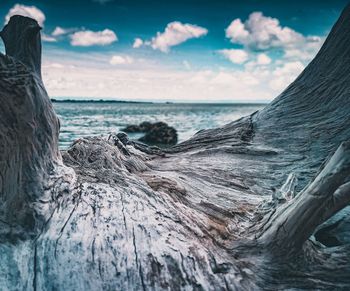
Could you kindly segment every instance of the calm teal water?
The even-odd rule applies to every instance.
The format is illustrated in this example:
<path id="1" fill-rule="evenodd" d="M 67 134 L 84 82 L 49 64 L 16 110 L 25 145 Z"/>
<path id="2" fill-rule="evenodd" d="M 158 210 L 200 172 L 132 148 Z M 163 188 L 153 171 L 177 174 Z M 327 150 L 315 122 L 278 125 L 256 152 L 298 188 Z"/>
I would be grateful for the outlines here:
<path id="1" fill-rule="evenodd" d="M 132 103 L 75 103 L 66 102 L 62 103 L 53 103 L 61 122 L 60 145 L 61 148 L 67 148 L 72 142 L 78 138 L 86 136 L 106 135 L 119 132 L 122 128 L 129 124 L 138 124 L 144 121 L 156 122 L 157 121 L 163 121 L 176 128 L 178 132 L 179 141 L 184 141 L 198 131 L 202 129 L 217 127 L 249 114 L 264 107 L 266 105 L 224 104 L 154 104 Z M 131 138 L 137 138 L 140 136 L 134 135 L 130 135 Z"/>

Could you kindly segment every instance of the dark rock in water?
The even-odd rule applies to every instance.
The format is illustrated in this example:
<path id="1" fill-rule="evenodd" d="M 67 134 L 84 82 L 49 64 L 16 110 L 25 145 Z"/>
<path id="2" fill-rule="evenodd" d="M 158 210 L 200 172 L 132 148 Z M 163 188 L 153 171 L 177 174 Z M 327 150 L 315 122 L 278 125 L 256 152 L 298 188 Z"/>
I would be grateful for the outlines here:
<path id="1" fill-rule="evenodd" d="M 151 128 L 146 132 L 145 136 L 141 137 L 139 140 L 146 143 L 151 144 L 158 144 L 175 145 L 177 142 L 177 132 L 175 128 L 169 126 L 165 123 L 161 122 L 157 122 L 157 123 L 152 124 Z"/>
<path id="2" fill-rule="evenodd" d="M 137 125 L 129 125 L 121 130 L 124 132 L 131 133 L 135 133 L 140 132 L 139 130 L 139 126 Z"/>
<path id="3" fill-rule="evenodd" d="M 143 122 L 139 125 L 141 132 L 149 132 L 157 123 L 151 124 L 153 123 L 147 122 Z M 162 123 L 166 125 L 167 127 L 167 124 L 162 122 L 157 122 L 160 123 Z"/>
<path id="4" fill-rule="evenodd" d="M 122 131 L 129 133 L 145 133 L 145 135 L 138 140 L 148 144 L 155 145 L 153 144 L 162 145 L 175 145 L 177 142 L 178 136 L 177 138 L 177 133 L 176 129 L 170 126 L 163 122 L 149 123 L 151 122 L 143 122 L 138 125 L 130 125 L 123 129 Z"/>
<path id="5" fill-rule="evenodd" d="M 129 125 L 121 131 L 123 131 L 129 133 L 143 133 L 147 132 L 152 129 L 153 124 L 149 122 L 143 122 L 138 125 Z"/>

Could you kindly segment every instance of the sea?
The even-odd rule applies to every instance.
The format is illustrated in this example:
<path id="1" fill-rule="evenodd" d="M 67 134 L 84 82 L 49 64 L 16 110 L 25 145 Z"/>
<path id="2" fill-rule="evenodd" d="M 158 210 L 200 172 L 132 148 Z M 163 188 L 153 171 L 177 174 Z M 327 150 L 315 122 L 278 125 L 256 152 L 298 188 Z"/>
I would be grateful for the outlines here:
<path id="1" fill-rule="evenodd" d="M 59 141 L 61 149 L 67 149 L 76 139 L 89 136 L 106 136 L 120 132 L 125 126 L 133 124 L 138 124 L 144 121 L 155 122 L 162 121 L 173 127 L 177 130 L 179 142 L 186 140 L 200 130 L 222 126 L 241 117 L 248 115 L 263 108 L 266 104 L 225 104 L 219 103 L 215 104 L 183 103 L 153 103 L 121 102 L 83 102 L 62 101 L 53 103 L 56 112 L 60 118 L 61 126 Z M 130 139 L 138 139 L 143 134 L 129 134 Z"/>

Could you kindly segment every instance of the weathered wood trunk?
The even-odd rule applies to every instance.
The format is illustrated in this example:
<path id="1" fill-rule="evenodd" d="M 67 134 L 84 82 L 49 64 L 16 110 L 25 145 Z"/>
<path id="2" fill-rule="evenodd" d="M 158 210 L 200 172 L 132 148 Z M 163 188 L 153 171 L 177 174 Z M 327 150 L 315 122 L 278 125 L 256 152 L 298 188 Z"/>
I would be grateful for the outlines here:
<path id="1" fill-rule="evenodd" d="M 346 7 L 320 52 L 299 77 L 265 109 L 220 128 L 201 131 L 189 140 L 167 150 L 149 147 L 130 141 L 124 133 L 102 138 L 79 139 L 66 151 L 59 153 L 57 146 L 59 123 L 40 78 L 40 39 L 38 25 L 31 19 L 15 16 L 1 34 L 5 43 L 7 55 L 0 55 L 0 200 L 0 289 L 19 290 L 194 290 L 319 289 L 350 289 L 350 220 L 349 216 L 350 186 L 350 27 L 350 7 Z"/>

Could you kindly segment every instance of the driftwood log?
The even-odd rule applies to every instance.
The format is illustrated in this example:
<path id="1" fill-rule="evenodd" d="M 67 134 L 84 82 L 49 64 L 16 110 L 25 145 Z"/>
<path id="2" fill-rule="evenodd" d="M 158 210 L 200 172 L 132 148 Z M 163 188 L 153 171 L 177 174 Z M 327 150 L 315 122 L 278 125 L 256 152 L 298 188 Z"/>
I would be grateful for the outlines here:
<path id="1" fill-rule="evenodd" d="M 263 110 L 219 128 L 201 131 L 187 141 L 165 150 L 130 141 L 125 134 L 79 139 L 66 151 L 58 151 L 59 122 L 41 79 L 40 66 L 41 52 L 40 29 L 35 20 L 15 15 L 1 33 L 7 53 L 0 57 L 0 290 L 246 290 L 307 289 L 350 290 L 350 284 L 350 90 L 350 6 L 343 12 L 317 56 L 288 88 Z"/>

